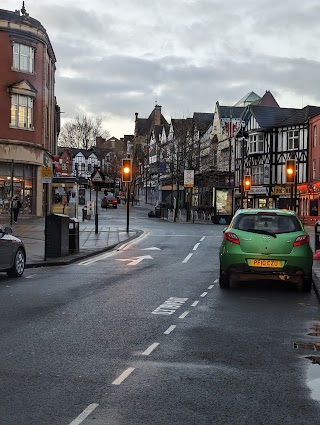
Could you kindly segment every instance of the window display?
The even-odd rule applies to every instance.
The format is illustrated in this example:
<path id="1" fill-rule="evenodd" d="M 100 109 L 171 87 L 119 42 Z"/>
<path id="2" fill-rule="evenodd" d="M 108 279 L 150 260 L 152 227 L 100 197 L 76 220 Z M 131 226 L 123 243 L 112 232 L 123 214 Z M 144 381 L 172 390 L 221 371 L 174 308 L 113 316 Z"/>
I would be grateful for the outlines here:
<path id="1" fill-rule="evenodd" d="M 22 206 L 19 214 L 35 214 L 35 202 L 34 195 L 36 187 L 36 166 L 28 164 L 10 163 L 0 162 L 0 214 L 10 214 L 11 200 L 14 196 L 18 196 Z"/>

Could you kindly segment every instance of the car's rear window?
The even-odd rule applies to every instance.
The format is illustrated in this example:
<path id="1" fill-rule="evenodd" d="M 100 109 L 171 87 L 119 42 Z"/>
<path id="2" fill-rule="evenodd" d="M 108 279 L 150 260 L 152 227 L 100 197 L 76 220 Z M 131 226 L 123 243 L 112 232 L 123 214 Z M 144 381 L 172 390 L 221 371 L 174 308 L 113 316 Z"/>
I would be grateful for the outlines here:
<path id="1" fill-rule="evenodd" d="M 258 230 L 267 231 L 273 233 L 282 233 L 295 232 L 301 230 L 301 227 L 298 220 L 293 216 L 280 215 L 272 214 L 264 214 L 259 213 L 255 214 L 240 214 L 236 217 L 234 222 L 233 227 L 240 230 L 253 231 L 260 231 Z"/>

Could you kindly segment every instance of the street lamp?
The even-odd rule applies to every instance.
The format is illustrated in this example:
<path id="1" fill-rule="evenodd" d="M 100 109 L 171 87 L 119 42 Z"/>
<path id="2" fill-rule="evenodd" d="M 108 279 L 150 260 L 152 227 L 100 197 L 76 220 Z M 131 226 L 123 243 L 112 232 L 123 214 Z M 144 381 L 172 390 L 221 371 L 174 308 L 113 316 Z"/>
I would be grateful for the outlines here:
<path id="1" fill-rule="evenodd" d="M 241 130 L 242 136 L 239 140 L 241 141 L 241 171 L 239 174 L 240 183 L 241 197 L 240 207 L 243 208 L 244 190 L 244 160 L 245 142 L 246 140 L 244 136 L 244 129 L 246 124 L 245 121 L 242 121 L 241 124 Z"/>

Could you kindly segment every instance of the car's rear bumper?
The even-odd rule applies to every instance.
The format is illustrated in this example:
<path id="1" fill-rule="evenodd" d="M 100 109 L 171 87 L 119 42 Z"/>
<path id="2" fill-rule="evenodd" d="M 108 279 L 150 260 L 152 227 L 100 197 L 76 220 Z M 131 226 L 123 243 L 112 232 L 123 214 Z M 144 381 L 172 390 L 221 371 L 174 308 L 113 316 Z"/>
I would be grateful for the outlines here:
<path id="1" fill-rule="evenodd" d="M 223 271 L 225 273 L 232 279 L 236 281 L 247 281 L 259 279 L 260 280 L 276 280 L 289 281 L 295 283 L 299 283 L 302 279 L 306 278 L 310 278 L 312 274 L 312 268 L 306 271 L 302 268 L 298 266 L 287 265 L 280 269 L 276 268 L 251 267 L 246 264 L 233 264 L 228 267 L 227 270 Z"/>

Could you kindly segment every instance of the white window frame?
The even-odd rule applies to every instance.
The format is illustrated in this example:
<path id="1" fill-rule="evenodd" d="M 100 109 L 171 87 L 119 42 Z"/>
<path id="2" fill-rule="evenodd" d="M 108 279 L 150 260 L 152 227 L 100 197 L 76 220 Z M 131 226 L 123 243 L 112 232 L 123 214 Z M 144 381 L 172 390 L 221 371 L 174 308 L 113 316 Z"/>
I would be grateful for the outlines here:
<path id="1" fill-rule="evenodd" d="M 16 70 L 29 73 L 34 73 L 34 54 L 35 50 L 33 47 L 15 42 L 13 44 L 13 69 Z"/>
<path id="2" fill-rule="evenodd" d="M 249 154 L 263 153 L 264 151 L 264 133 L 255 133 L 249 135 Z"/>
<path id="3" fill-rule="evenodd" d="M 25 129 L 33 129 L 33 98 L 29 96 L 22 95 L 13 93 L 11 97 L 11 121 L 10 126 Z"/>
<path id="4" fill-rule="evenodd" d="M 297 129 L 293 130 L 289 130 L 288 133 L 287 146 L 288 150 L 294 150 L 299 149 L 299 130 Z"/>
<path id="5" fill-rule="evenodd" d="M 313 159 L 312 164 L 312 179 L 315 180 L 316 178 L 316 159 Z"/>
<path id="6" fill-rule="evenodd" d="M 257 186 L 265 184 L 264 183 L 264 165 L 258 165 L 252 167 L 252 184 Z"/>
<path id="7" fill-rule="evenodd" d="M 318 126 L 314 125 L 313 130 L 313 147 L 316 147 L 317 145 L 317 127 Z"/>

